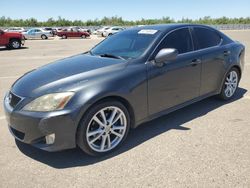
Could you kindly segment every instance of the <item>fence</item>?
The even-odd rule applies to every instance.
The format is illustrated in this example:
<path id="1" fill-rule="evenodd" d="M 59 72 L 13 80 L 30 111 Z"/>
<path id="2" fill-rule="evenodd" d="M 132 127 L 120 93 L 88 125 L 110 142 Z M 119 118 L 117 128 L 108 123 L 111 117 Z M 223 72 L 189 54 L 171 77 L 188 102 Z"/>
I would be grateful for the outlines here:
<path id="1" fill-rule="evenodd" d="M 213 27 L 219 30 L 245 30 L 250 29 L 250 24 L 228 24 L 226 25 L 210 25 Z"/>
<path id="2" fill-rule="evenodd" d="M 227 24 L 225 25 L 210 25 L 210 26 L 215 28 L 219 30 L 250 30 L 250 24 Z M 92 31 L 100 28 L 100 26 L 81 26 L 81 28 L 91 29 Z M 125 28 L 129 28 L 132 26 L 127 26 L 129 27 L 125 27 Z M 0 29 L 8 29 L 6 28 L 1 28 L 0 26 Z M 62 28 L 64 27 L 60 27 L 58 28 Z M 30 26 L 29 28 L 31 28 Z"/>

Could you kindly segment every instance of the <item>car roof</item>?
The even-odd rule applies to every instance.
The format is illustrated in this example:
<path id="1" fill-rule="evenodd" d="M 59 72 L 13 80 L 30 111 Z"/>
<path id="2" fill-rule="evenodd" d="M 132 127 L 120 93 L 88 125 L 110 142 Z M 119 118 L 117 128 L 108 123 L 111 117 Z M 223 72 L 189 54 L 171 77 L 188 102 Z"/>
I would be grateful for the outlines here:
<path id="1" fill-rule="evenodd" d="M 158 30 L 163 32 L 167 32 L 172 30 L 184 27 L 197 26 L 211 28 L 211 27 L 205 25 L 197 24 L 190 24 L 176 23 L 178 24 L 174 23 L 176 24 L 161 24 L 153 25 L 149 25 L 138 27 L 131 28 L 134 29 L 139 30 L 137 29 L 144 30 L 150 30 L 150 29 L 154 30 Z"/>

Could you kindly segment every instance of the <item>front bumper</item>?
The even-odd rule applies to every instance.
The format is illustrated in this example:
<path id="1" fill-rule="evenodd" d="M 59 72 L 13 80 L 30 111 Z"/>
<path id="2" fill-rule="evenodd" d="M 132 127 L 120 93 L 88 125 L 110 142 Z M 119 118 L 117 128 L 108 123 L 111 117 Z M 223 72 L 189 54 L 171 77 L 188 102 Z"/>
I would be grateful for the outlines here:
<path id="1" fill-rule="evenodd" d="M 21 41 L 21 42 L 22 47 L 25 43 L 25 41 L 24 37 Z"/>
<path id="2" fill-rule="evenodd" d="M 12 108 L 8 102 L 7 97 L 5 97 L 4 102 L 4 108 L 6 117 L 10 131 L 13 136 L 20 141 L 25 143 L 30 144 L 40 149 L 47 151 L 58 151 L 72 148 L 76 147 L 75 136 L 76 135 L 77 123 L 73 120 L 75 119 L 74 115 L 74 111 L 69 110 L 65 110 L 53 112 L 32 112 L 17 110 L 19 106 Z M 46 144 L 45 137 L 51 134 L 55 134 L 55 140 L 53 144 Z"/>

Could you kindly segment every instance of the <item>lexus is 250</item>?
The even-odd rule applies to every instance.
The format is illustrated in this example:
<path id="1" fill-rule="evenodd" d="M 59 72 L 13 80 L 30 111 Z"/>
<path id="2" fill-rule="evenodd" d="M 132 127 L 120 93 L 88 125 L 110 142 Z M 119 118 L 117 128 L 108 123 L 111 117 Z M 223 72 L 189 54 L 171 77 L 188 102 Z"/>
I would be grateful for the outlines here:
<path id="1" fill-rule="evenodd" d="M 243 71 L 245 47 L 241 43 L 234 41 L 221 32 L 207 26 L 184 24 L 169 24 L 138 27 L 125 30 L 109 37 L 87 52 L 60 60 L 27 73 L 15 82 L 4 98 L 4 107 L 10 131 L 17 140 L 27 143 L 46 151 L 55 151 L 73 148 L 78 146 L 86 153 L 92 155 L 102 155 L 110 152 L 119 147 L 125 140 L 130 129 L 136 127 L 140 124 L 176 110 L 205 98 L 216 95 L 225 100 L 232 99 L 236 91 Z"/>

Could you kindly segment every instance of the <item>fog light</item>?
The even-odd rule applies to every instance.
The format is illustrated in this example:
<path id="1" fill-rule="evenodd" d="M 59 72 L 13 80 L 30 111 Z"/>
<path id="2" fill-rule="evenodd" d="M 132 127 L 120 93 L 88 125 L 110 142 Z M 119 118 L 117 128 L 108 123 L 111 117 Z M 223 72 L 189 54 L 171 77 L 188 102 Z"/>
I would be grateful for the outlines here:
<path id="1" fill-rule="evenodd" d="M 52 134 L 48 135 L 45 137 L 46 141 L 46 144 L 53 144 L 55 140 L 55 134 Z"/>

